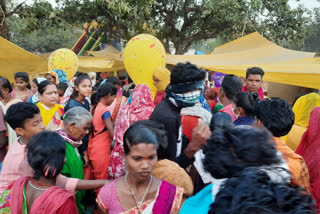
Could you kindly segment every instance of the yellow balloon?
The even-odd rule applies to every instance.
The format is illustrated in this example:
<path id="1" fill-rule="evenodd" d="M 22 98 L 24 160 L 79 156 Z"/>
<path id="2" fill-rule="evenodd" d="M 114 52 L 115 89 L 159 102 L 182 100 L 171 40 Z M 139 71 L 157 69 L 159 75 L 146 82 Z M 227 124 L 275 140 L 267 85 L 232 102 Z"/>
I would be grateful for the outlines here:
<path id="1" fill-rule="evenodd" d="M 154 98 L 157 90 L 153 84 L 153 70 L 157 67 L 165 67 L 166 63 L 166 54 L 165 49 L 160 41 L 156 37 L 146 34 L 141 34 L 132 38 L 128 43 L 125 48 L 123 57 L 124 59 L 124 64 L 127 71 L 130 77 L 136 85 L 141 84 L 145 84 L 149 86 L 151 90 Z"/>
<path id="2" fill-rule="evenodd" d="M 65 72 L 66 72 L 67 79 L 69 80 L 74 76 L 78 69 L 79 65 L 79 60 L 77 56 L 72 50 L 68 49 L 58 49 L 51 54 L 48 60 L 48 69 L 49 71 L 53 71 L 55 69 L 59 69 L 64 71 Z"/>

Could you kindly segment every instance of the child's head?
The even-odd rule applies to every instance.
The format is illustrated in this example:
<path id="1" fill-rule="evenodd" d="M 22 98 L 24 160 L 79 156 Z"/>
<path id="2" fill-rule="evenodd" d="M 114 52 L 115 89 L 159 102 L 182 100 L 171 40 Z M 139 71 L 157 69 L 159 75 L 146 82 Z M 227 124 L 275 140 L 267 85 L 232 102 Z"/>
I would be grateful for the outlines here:
<path id="1" fill-rule="evenodd" d="M 80 96 L 86 97 L 90 97 L 92 93 L 92 84 L 91 80 L 90 80 L 88 75 L 84 74 L 79 76 L 75 79 L 74 85 L 74 89 L 72 94 L 70 98 L 70 99 L 74 99 Z"/>
<path id="2" fill-rule="evenodd" d="M 0 76 L 0 98 L 4 98 L 5 97 L 12 92 L 12 87 L 8 79 Z"/>
<path id="3" fill-rule="evenodd" d="M 11 105 L 7 111 L 6 114 L 5 118 L 6 122 L 10 125 L 12 129 L 14 129 L 17 134 L 22 137 L 26 140 L 30 140 L 31 137 L 40 132 L 44 130 L 44 125 L 42 121 L 42 117 L 41 117 L 39 108 L 35 105 L 31 103 L 23 102 L 19 102 L 19 103 Z"/>
<path id="4" fill-rule="evenodd" d="M 34 171 L 34 179 L 38 180 L 41 176 L 45 177 L 49 179 L 54 178 L 60 173 L 64 165 L 65 159 L 66 145 L 64 139 L 58 134 L 54 132 L 44 131 L 32 137 L 29 142 L 27 146 L 27 159 L 29 164 Z"/>
<path id="5" fill-rule="evenodd" d="M 112 83 L 118 90 L 121 88 L 121 84 L 120 80 L 116 77 L 112 77 L 114 76 L 110 77 L 106 80 L 108 83 Z"/>
<path id="6" fill-rule="evenodd" d="M 107 82 L 108 83 L 101 84 L 98 89 L 97 93 L 93 94 L 95 95 L 94 103 L 92 104 L 96 105 L 99 101 L 106 105 L 111 105 L 115 98 L 118 90 L 117 90 L 116 86 L 111 83 Z"/>
<path id="7" fill-rule="evenodd" d="M 52 82 L 56 84 L 57 82 L 57 77 L 54 72 L 49 72 L 51 73 L 47 73 L 45 76 L 45 77 L 47 80 Z"/>
<path id="8" fill-rule="evenodd" d="M 60 82 L 57 86 L 59 97 L 63 97 L 66 90 L 67 90 L 68 86 L 69 85 L 64 82 Z"/>
<path id="9" fill-rule="evenodd" d="M 41 82 L 46 80 L 46 78 L 42 77 L 37 77 L 39 78 L 35 78 L 32 80 L 32 84 L 31 89 L 34 94 L 36 94 L 38 91 L 38 87 Z"/>
<path id="10" fill-rule="evenodd" d="M 29 83 L 29 77 L 27 73 L 25 72 L 16 72 L 14 78 L 15 78 L 15 82 L 16 86 L 19 90 L 23 90 L 26 89 Z"/>

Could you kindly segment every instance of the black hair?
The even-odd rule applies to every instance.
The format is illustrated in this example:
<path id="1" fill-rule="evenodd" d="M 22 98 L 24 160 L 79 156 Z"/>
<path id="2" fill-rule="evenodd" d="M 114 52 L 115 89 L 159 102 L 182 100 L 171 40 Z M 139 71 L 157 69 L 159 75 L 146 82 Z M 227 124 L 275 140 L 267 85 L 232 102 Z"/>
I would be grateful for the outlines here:
<path id="1" fill-rule="evenodd" d="M 222 89 L 227 98 L 233 101 L 235 100 L 235 96 L 240 92 L 241 92 L 242 86 L 241 80 L 237 77 L 235 75 L 229 74 L 231 75 L 226 75 L 223 80 L 221 85 L 221 89 Z"/>
<path id="2" fill-rule="evenodd" d="M 170 83 L 173 84 L 190 82 L 194 82 L 202 80 L 204 80 L 205 76 L 205 71 L 199 68 L 195 65 L 188 62 L 186 63 L 179 63 L 173 67 L 172 71 L 170 75 Z"/>
<path id="3" fill-rule="evenodd" d="M 35 78 L 31 81 L 37 85 L 38 88 L 39 83 L 37 79 L 38 78 Z"/>
<path id="4" fill-rule="evenodd" d="M 47 88 L 47 86 L 52 85 L 56 86 L 55 83 L 52 82 L 47 80 L 45 80 L 41 82 L 38 86 L 38 91 L 41 96 L 46 90 Z"/>
<path id="5" fill-rule="evenodd" d="M 235 101 L 235 103 L 237 107 L 241 107 L 244 111 L 247 117 L 249 117 L 253 118 L 255 115 L 255 109 L 254 111 L 255 105 L 256 103 L 261 100 L 258 94 L 254 92 L 241 92 L 237 94 Z"/>
<path id="6" fill-rule="evenodd" d="M 121 82 L 121 86 L 122 88 L 125 84 L 126 86 L 126 82 L 122 80 L 119 82 Z"/>
<path id="7" fill-rule="evenodd" d="M 88 75 L 85 73 L 77 71 L 74 76 L 75 77 L 77 78 L 78 77 L 82 75 Z"/>
<path id="8" fill-rule="evenodd" d="M 64 82 L 60 82 L 57 86 L 57 89 L 62 90 L 64 92 L 67 90 L 68 86 L 68 84 Z"/>
<path id="9" fill-rule="evenodd" d="M 255 114 L 256 116 L 263 124 L 275 137 L 279 137 L 287 135 L 291 129 L 294 123 L 295 117 L 291 107 L 287 102 L 281 99 L 277 98 L 274 99 L 261 101 L 256 103 L 255 110 Z"/>
<path id="10" fill-rule="evenodd" d="M 219 129 L 224 129 L 228 127 L 232 127 L 233 125 L 233 121 L 232 117 L 228 114 L 223 112 L 217 112 L 217 113 L 213 115 L 210 122 L 210 127 L 209 125 L 211 132 L 212 132 Z"/>
<path id="11" fill-rule="evenodd" d="M 101 74 L 101 72 L 96 72 L 96 80 L 97 82 L 101 80 L 102 79 Z"/>
<path id="12" fill-rule="evenodd" d="M 124 76 L 120 76 L 119 79 L 120 81 L 124 81 L 126 79 L 126 75 Z"/>
<path id="13" fill-rule="evenodd" d="M 27 146 L 27 160 L 29 164 L 34 171 L 34 176 L 33 174 L 34 179 L 38 180 L 42 176 L 49 178 L 54 178 L 60 173 L 63 168 L 65 160 L 66 144 L 64 140 L 60 135 L 55 132 L 44 131 L 36 135 L 31 138 Z"/>
<path id="14" fill-rule="evenodd" d="M 2 88 L 9 89 L 9 93 L 13 92 L 12 91 L 12 86 L 8 79 L 4 77 L 0 76 L 0 79 L 2 83 Z"/>
<path id="15" fill-rule="evenodd" d="M 248 68 L 246 72 L 246 79 L 247 79 L 249 75 L 260 75 L 262 80 L 263 76 L 264 76 L 264 72 L 261 68 L 257 67 L 251 67 L 253 68 Z"/>
<path id="16" fill-rule="evenodd" d="M 100 99 L 100 98 L 110 95 L 108 96 L 116 95 L 118 91 L 118 90 L 112 83 L 108 83 L 108 82 L 100 85 L 97 92 L 93 94 L 92 93 L 91 100 L 93 107 L 92 114 L 94 117 L 95 110 Z"/>
<path id="17" fill-rule="evenodd" d="M 211 205 L 209 214 L 299 214 L 316 214 L 316 209 L 314 201 L 308 192 L 299 186 L 293 186 L 284 182 L 273 182 L 266 172 L 260 169 L 254 168 L 250 168 L 227 180 L 220 189 L 215 198 L 215 200 Z"/>
<path id="18" fill-rule="evenodd" d="M 91 81 L 88 75 L 86 74 L 81 74 L 83 75 L 79 75 L 75 80 L 74 85 L 75 86 L 77 86 L 78 87 L 82 81 L 87 79 Z M 75 90 L 75 87 L 73 89 L 73 93 L 71 94 L 70 99 L 74 99 L 78 97 L 79 94 L 77 90 Z"/>
<path id="19" fill-rule="evenodd" d="M 205 145 L 203 150 L 205 155 L 203 162 L 205 170 L 209 172 L 215 179 L 230 178 L 236 173 L 242 171 L 246 168 L 251 167 L 268 166 L 274 164 L 279 164 L 281 161 L 280 157 L 277 155 L 277 151 L 271 141 L 272 137 L 270 133 L 265 129 L 259 129 L 247 126 L 239 126 L 215 131 L 207 141 L 207 145 Z"/>
<path id="20" fill-rule="evenodd" d="M 29 83 L 29 77 L 27 73 L 25 72 L 18 72 L 16 73 L 15 73 L 14 77 L 15 79 L 20 78 L 24 81 L 24 82 Z"/>
<path id="21" fill-rule="evenodd" d="M 117 77 L 111 76 L 112 77 L 108 77 L 106 81 L 108 83 L 112 83 L 113 85 L 117 85 L 121 86 L 121 82 L 120 81 Z"/>
<path id="22" fill-rule="evenodd" d="M 40 113 L 40 112 L 39 108 L 35 105 L 31 103 L 24 102 L 20 102 L 10 106 L 6 113 L 5 118 L 6 122 L 10 125 L 13 130 L 14 130 L 17 128 L 24 128 L 24 124 L 27 119 L 30 119 L 34 117 L 35 115 Z"/>
<path id="23" fill-rule="evenodd" d="M 149 128 L 144 125 L 136 124 L 132 124 L 126 131 L 123 138 L 124 151 L 125 155 L 128 155 L 130 152 L 130 148 L 135 145 L 142 143 L 152 144 L 156 146 L 157 150 L 159 146 L 156 134 Z"/>
<path id="24" fill-rule="evenodd" d="M 97 91 L 98 89 L 98 87 L 94 86 L 92 87 L 92 91 Z"/>
<path id="25" fill-rule="evenodd" d="M 157 155 L 159 160 L 166 159 L 169 157 L 168 150 L 167 132 L 165 128 L 164 124 L 151 120 L 140 120 L 135 122 L 131 125 L 143 125 L 150 129 L 156 136 L 159 144 L 159 147 L 157 151 Z"/>

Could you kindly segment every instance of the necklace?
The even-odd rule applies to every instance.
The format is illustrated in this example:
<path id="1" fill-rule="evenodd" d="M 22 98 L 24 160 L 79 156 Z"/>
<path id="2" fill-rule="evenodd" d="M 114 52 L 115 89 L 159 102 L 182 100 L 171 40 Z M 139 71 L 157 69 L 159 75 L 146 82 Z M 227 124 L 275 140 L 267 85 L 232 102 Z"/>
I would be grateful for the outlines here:
<path id="1" fill-rule="evenodd" d="M 128 174 L 125 175 L 125 180 L 127 184 L 131 194 L 133 196 L 134 200 L 135 201 L 138 208 L 139 210 L 139 206 L 144 202 L 146 196 L 149 191 L 151 184 L 152 184 L 152 180 L 153 180 L 152 176 L 150 176 L 150 180 L 147 188 L 141 200 L 140 201 L 138 200 L 137 199 L 134 193 L 127 180 L 127 178 Z"/>
<path id="2" fill-rule="evenodd" d="M 45 191 L 49 189 L 49 187 L 47 188 L 39 188 L 33 185 L 31 181 L 28 182 L 31 187 L 38 190 L 43 191 Z"/>

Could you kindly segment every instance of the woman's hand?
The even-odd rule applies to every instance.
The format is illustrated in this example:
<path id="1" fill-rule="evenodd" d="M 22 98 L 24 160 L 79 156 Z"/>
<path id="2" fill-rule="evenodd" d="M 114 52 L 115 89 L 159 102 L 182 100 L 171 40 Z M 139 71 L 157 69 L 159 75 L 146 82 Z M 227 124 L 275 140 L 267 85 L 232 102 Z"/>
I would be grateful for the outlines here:
<path id="1" fill-rule="evenodd" d="M 87 151 L 84 151 L 83 155 L 84 161 L 85 162 L 83 166 L 84 168 L 89 166 L 89 162 L 90 162 Z"/>

